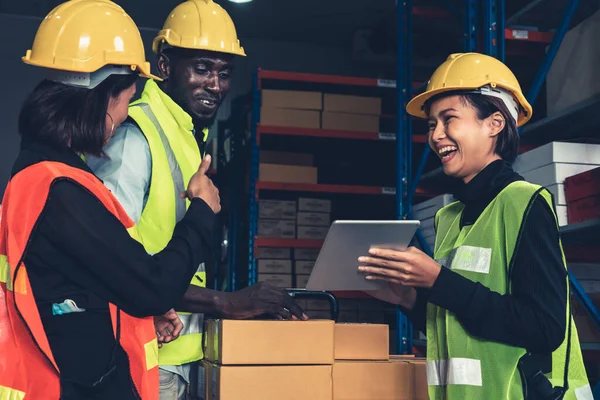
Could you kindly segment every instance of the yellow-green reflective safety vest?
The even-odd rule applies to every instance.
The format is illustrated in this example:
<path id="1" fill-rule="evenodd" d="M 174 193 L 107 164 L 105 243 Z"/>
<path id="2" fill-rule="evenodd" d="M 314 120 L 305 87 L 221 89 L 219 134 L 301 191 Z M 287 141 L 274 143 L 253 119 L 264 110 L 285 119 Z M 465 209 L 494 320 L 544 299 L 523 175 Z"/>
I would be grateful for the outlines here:
<path id="1" fill-rule="evenodd" d="M 129 115 L 138 125 L 148 141 L 152 160 L 151 178 L 148 198 L 136 228 L 137 237 L 148 253 L 153 254 L 162 250 L 171 239 L 176 223 L 183 218 L 190 203 L 188 199 L 181 199 L 180 194 L 186 189 L 190 179 L 198 169 L 201 162 L 201 155 L 193 131 L 193 123 L 191 117 L 186 112 L 161 90 L 153 80 L 148 80 L 140 99 L 129 106 Z M 203 359 L 202 340 L 203 314 L 177 312 L 185 327 L 177 340 L 163 345 L 159 350 L 159 365 L 181 365 Z M 206 278 L 205 265 L 201 264 L 190 284 L 206 288 Z M 205 130 L 204 141 L 209 131 Z"/>
<path id="2" fill-rule="evenodd" d="M 509 269 L 514 252 L 517 247 L 522 225 L 534 200 L 540 195 L 554 211 L 551 194 L 541 187 L 524 181 L 518 181 L 510 184 L 490 203 L 473 225 L 459 228 L 464 206 L 461 202 L 455 202 L 441 209 L 435 217 L 436 237 L 434 256 L 437 261 L 470 280 L 477 282 L 502 295 L 511 293 Z M 427 376 L 430 399 L 464 400 L 469 399 L 503 400 L 524 399 L 524 391 L 518 365 L 519 359 L 527 353 L 526 349 L 490 341 L 470 335 L 463 327 L 454 314 L 430 303 L 427 307 Z M 567 297 L 566 330 L 565 337 L 560 347 L 552 353 L 552 372 L 547 375 L 553 387 L 565 387 L 565 363 L 568 362 L 568 391 L 563 399 L 593 400 L 583 363 L 578 335 L 570 311 L 570 291 Z M 567 268 L 563 252 L 563 263 Z"/>

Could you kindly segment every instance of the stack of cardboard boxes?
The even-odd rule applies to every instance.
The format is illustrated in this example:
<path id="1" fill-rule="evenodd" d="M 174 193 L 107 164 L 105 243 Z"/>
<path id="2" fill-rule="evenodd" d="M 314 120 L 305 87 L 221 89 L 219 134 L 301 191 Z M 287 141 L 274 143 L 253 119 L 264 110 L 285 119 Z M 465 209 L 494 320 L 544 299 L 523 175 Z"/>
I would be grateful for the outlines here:
<path id="1" fill-rule="evenodd" d="M 600 145 L 553 142 L 522 154 L 518 157 L 514 165 L 515 171 L 523 176 L 527 181 L 544 186 L 553 194 L 557 216 L 560 226 L 566 225 L 570 222 L 568 217 L 564 183 L 567 178 L 598 167 L 600 163 Z"/>
<path id="2" fill-rule="evenodd" d="M 259 200 L 258 238 L 298 239 L 323 240 L 327 234 L 331 221 L 331 200 L 325 199 L 300 198 L 296 200 Z M 258 249 L 257 255 L 258 281 L 268 281 L 281 287 L 291 287 L 304 288 L 318 255 L 319 249 L 298 248 L 294 250 L 294 263 L 292 264 L 292 252 L 290 248 L 271 248 L 266 247 Z"/>
<path id="3" fill-rule="evenodd" d="M 390 356 L 388 345 L 389 334 L 387 325 L 351 324 L 336 324 L 332 321 L 313 320 L 309 321 L 249 321 L 213 320 L 207 322 L 207 343 L 205 357 L 206 400 L 270 399 L 313 400 L 407 400 L 428 398 L 424 360 L 411 357 Z"/>
<path id="4" fill-rule="evenodd" d="M 379 132 L 379 119 L 381 115 L 382 103 L 381 98 L 375 97 L 347 95 L 307 91 L 271 90 L 264 89 L 261 93 L 262 97 L 260 125 L 286 127 L 351 131 L 370 132 Z"/>
<path id="5" fill-rule="evenodd" d="M 576 223 L 583 222 L 588 220 L 600 218 L 600 168 L 593 169 L 570 177 L 565 180 L 565 196 L 567 204 L 567 210 L 569 223 Z"/>

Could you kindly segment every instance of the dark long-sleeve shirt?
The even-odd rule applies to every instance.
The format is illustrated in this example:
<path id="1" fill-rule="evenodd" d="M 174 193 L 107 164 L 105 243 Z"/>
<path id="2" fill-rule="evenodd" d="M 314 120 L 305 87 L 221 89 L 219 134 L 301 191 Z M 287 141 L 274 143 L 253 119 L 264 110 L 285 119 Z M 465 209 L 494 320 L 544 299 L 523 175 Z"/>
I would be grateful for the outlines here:
<path id="1" fill-rule="evenodd" d="M 469 334 L 485 339 L 525 348 L 534 353 L 549 354 L 561 344 L 565 336 L 567 291 L 566 274 L 559 245 L 559 232 L 552 211 L 543 198 L 539 197 L 534 200 L 527 218 L 523 222 L 522 235 L 514 255 L 514 262 L 510 274 L 511 294 L 501 295 L 444 267 L 431 290 L 418 290 L 416 304 L 413 310 L 407 313 L 417 329 L 425 330 L 426 304 L 430 302 L 453 312 Z M 491 164 L 466 185 L 460 185 L 454 196 L 465 204 L 461 227 L 472 225 L 491 201 L 510 183 L 524 178 L 514 172 L 505 161 L 496 161 Z"/>
<path id="2" fill-rule="evenodd" d="M 160 315 L 172 308 L 181 300 L 198 265 L 203 262 L 212 242 L 212 229 L 215 215 L 207 204 L 199 199 L 194 199 L 185 216 L 176 226 L 173 237 L 164 250 L 152 256 L 147 254 L 143 246 L 132 238 L 118 219 L 84 188 L 71 180 L 59 180 L 51 187 L 47 201 L 38 223 L 31 236 L 24 261 L 52 352 L 60 369 L 64 391 L 73 393 L 74 398 L 83 398 L 82 386 L 91 385 L 115 365 L 117 369 L 97 391 L 100 399 L 118 398 L 125 399 L 134 398 L 126 354 L 115 341 L 108 306 L 109 301 L 128 314 L 139 317 Z M 58 151 L 36 143 L 25 143 L 14 167 L 13 175 L 28 166 L 44 160 L 61 162 L 90 172 L 85 163 L 74 153 Z M 52 303 L 61 303 L 69 298 L 86 311 L 60 315 L 52 315 Z"/>

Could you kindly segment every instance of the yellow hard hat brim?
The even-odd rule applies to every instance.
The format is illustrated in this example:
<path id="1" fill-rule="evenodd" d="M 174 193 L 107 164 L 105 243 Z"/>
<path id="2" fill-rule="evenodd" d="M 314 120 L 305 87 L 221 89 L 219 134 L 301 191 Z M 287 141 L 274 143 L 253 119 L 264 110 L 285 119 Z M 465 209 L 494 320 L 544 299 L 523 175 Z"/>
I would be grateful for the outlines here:
<path id="1" fill-rule="evenodd" d="M 240 43 L 229 43 L 230 47 L 226 46 L 224 42 L 220 42 L 219 45 L 201 44 L 197 43 L 197 40 L 185 40 L 184 38 L 180 38 L 172 31 L 168 29 L 159 32 L 156 38 L 153 40 L 152 49 L 154 53 L 158 54 L 161 49 L 161 45 L 166 44 L 172 47 L 192 50 L 207 51 L 230 54 L 238 56 L 245 57 L 246 55 L 244 48 L 238 45 Z"/>
<path id="2" fill-rule="evenodd" d="M 478 89 L 482 86 L 475 86 L 471 87 L 463 86 L 458 87 L 448 87 L 427 91 L 416 96 L 407 104 L 406 109 L 407 113 L 418 118 L 427 119 L 428 116 L 425 111 L 425 103 L 432 98 L 440 94 L 447 92 L 452 92 L 465 91 Z M 519 113 L 519 117 L 517 123 L 518 128 L 530 120 L 532 116 L 532 108 L 526 98 L 522 95 L 520 91 L 513 88 L 505 87 L 501 86 L 505 89 L 509 90 L 523 108 Z"/>

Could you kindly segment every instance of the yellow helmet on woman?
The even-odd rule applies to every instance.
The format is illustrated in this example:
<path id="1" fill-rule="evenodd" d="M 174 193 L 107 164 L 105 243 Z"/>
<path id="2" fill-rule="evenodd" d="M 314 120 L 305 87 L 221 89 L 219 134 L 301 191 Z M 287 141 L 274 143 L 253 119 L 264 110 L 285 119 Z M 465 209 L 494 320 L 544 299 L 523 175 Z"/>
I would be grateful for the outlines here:
<path id="1" fill-rule="evenodd" d="M 110 0 L 69 0 L 57 6 L 47 15 L 38 28 L 32 47 L 22 59 L 25 63 L 52 70 L 54 80 L 76 86 L 91 88 L 113 74 L 129 74 L 137 71 L 141 76 L 158 79 L 150 73 L 150 65 L 146 60 L 143 42 L 139 31 L 134 21 L 120 6 Z"/>
<path id="2" fill-rule="evenodd" d="M 512 71 L 502 62 L 493 57 L 477 53 L 457 53 L 449 56 L 446 61 L 437 68 L 430 79 L 424 93 L 416 96 L 408 103 L 406 110 L 411 115 L 422 118 L 426 118 L 425 105 L 431 98 L 441 93 L 455 91 L 475 92 L 500 98 L 506 103 L 518 126 L 525 124 L 532 117 L 532 108 L 523 94 L 519 83 Z"/>

